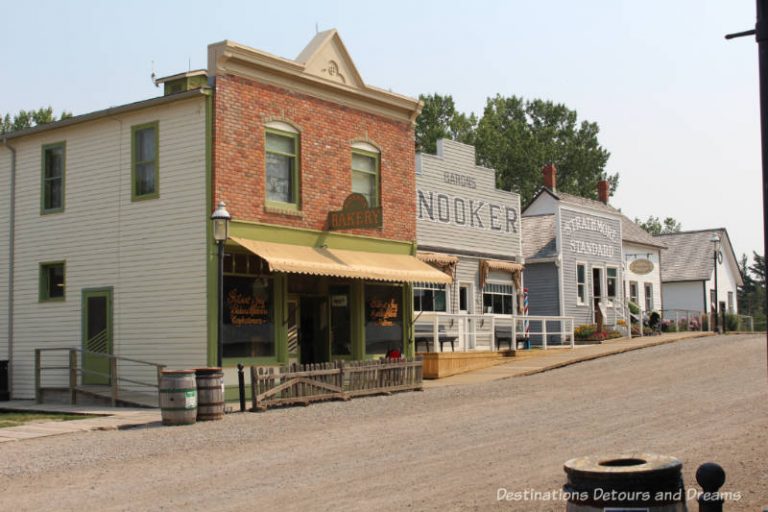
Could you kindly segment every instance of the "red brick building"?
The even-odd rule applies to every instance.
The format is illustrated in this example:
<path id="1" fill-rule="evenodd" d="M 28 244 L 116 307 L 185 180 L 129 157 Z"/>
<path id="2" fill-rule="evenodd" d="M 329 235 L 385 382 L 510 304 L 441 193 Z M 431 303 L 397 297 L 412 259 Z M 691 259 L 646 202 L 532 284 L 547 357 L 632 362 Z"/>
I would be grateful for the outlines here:
<path id="1" fill-rule="evenodd" d="M 318 34 L 295 60 L 288 60 L 228 41 L 210 45 L 208 77 L 214 88 L 212 124 L 212 206 L 222 200 L 233 217 L 224 262 L 224 362 L 319 362 L 342 358 L 359 359 L 393 350 L 412 353 L 410 282 L 445 282 L 446 276 L 416 259 L 414 122 L 422 107 L 417 100 L 368 86 L 363 81 L 335 29 Z"/>

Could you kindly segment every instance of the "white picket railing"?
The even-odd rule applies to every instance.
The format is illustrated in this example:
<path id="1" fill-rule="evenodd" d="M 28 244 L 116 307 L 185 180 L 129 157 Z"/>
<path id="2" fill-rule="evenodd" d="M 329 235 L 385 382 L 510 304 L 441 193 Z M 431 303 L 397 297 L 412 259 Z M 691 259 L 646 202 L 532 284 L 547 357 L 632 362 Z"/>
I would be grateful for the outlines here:
<path id="1" fill-rule="evenodd" d="M 414 334 L 417 351 L 427 351 L 436 352 L 448 350 L 459 351 L 470 351 L 479 350 L 494 351 L 507 348 L 512 349 L 517 347 L 519 343 L 525 343 L 527 347 L 538 346 L 545 349 L 552 347 L 574 346 L 574 321 L 573 317 L 500 315 L 488 314 L 456 314 L 433 312 L 416 313 L 414 324 Z M 525 328 L 526 320 L 529 327 L 527 337 Z"/>

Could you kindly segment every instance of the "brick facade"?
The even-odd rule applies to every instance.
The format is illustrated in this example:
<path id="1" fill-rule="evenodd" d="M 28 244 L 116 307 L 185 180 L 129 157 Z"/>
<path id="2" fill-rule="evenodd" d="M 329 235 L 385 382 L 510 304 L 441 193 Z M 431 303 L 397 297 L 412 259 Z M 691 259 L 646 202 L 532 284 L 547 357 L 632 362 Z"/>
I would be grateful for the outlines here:
<path id="1" fill-rule="evenodd" d="M 231 75 L 217 75 L 216 80 L 214 127 L 214 201 L 224 200 L 234 219 L 325 231 L 328 211 L 341 209 L 344 199 L 352 192 L 351 145 L 357 141 L 367 141 L 380 149 L 381 203 L 383 210 L 383 227 L 378 229 L 361 229 L 344 231 L 349 233 L 403 241 L 415 241 L 415 166 L 414 130 L 410 122 L 400 122 L 295 92 Z M 265 124 L 270 121 L 286 121 L 300 130 L 300 216 L 273 212 L 265 210 Z"/>

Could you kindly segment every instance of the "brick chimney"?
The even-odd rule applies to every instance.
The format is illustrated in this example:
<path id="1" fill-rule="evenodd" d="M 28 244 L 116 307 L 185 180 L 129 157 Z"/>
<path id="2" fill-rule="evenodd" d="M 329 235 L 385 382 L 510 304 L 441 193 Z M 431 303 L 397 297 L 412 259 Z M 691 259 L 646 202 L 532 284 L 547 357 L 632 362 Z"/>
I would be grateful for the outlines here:
<path id="1" fill-rule="evenodd" d="M 609 198 L 609 194 L 610 188 L 608 180 L 600 180 L 598 183 L 598 196 L 599 200 L 605 204 L 608 204 Z"/>
<path id="2" fill-rule="evenodd" d="M 556 173 L 557 173 L 555 165 L 552 163 L 550 163 L 545 165 L 542 169 L 544 180 L 544 186 L 550 189 L 552 192 L 556 192 Z"/>

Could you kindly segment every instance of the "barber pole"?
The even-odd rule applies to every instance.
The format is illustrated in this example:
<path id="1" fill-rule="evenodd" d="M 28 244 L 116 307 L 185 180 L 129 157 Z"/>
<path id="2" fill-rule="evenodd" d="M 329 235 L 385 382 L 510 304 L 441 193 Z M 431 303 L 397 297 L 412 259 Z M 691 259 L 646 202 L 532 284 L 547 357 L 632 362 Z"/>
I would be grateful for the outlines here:
<path id="1" fill-rule="evenodd" d="M 523 303 L 524 325 L 525 339 L 529 341 L 529 331 L 528 308 L 528 289 L 524 287 L 523 292 Z"/>

